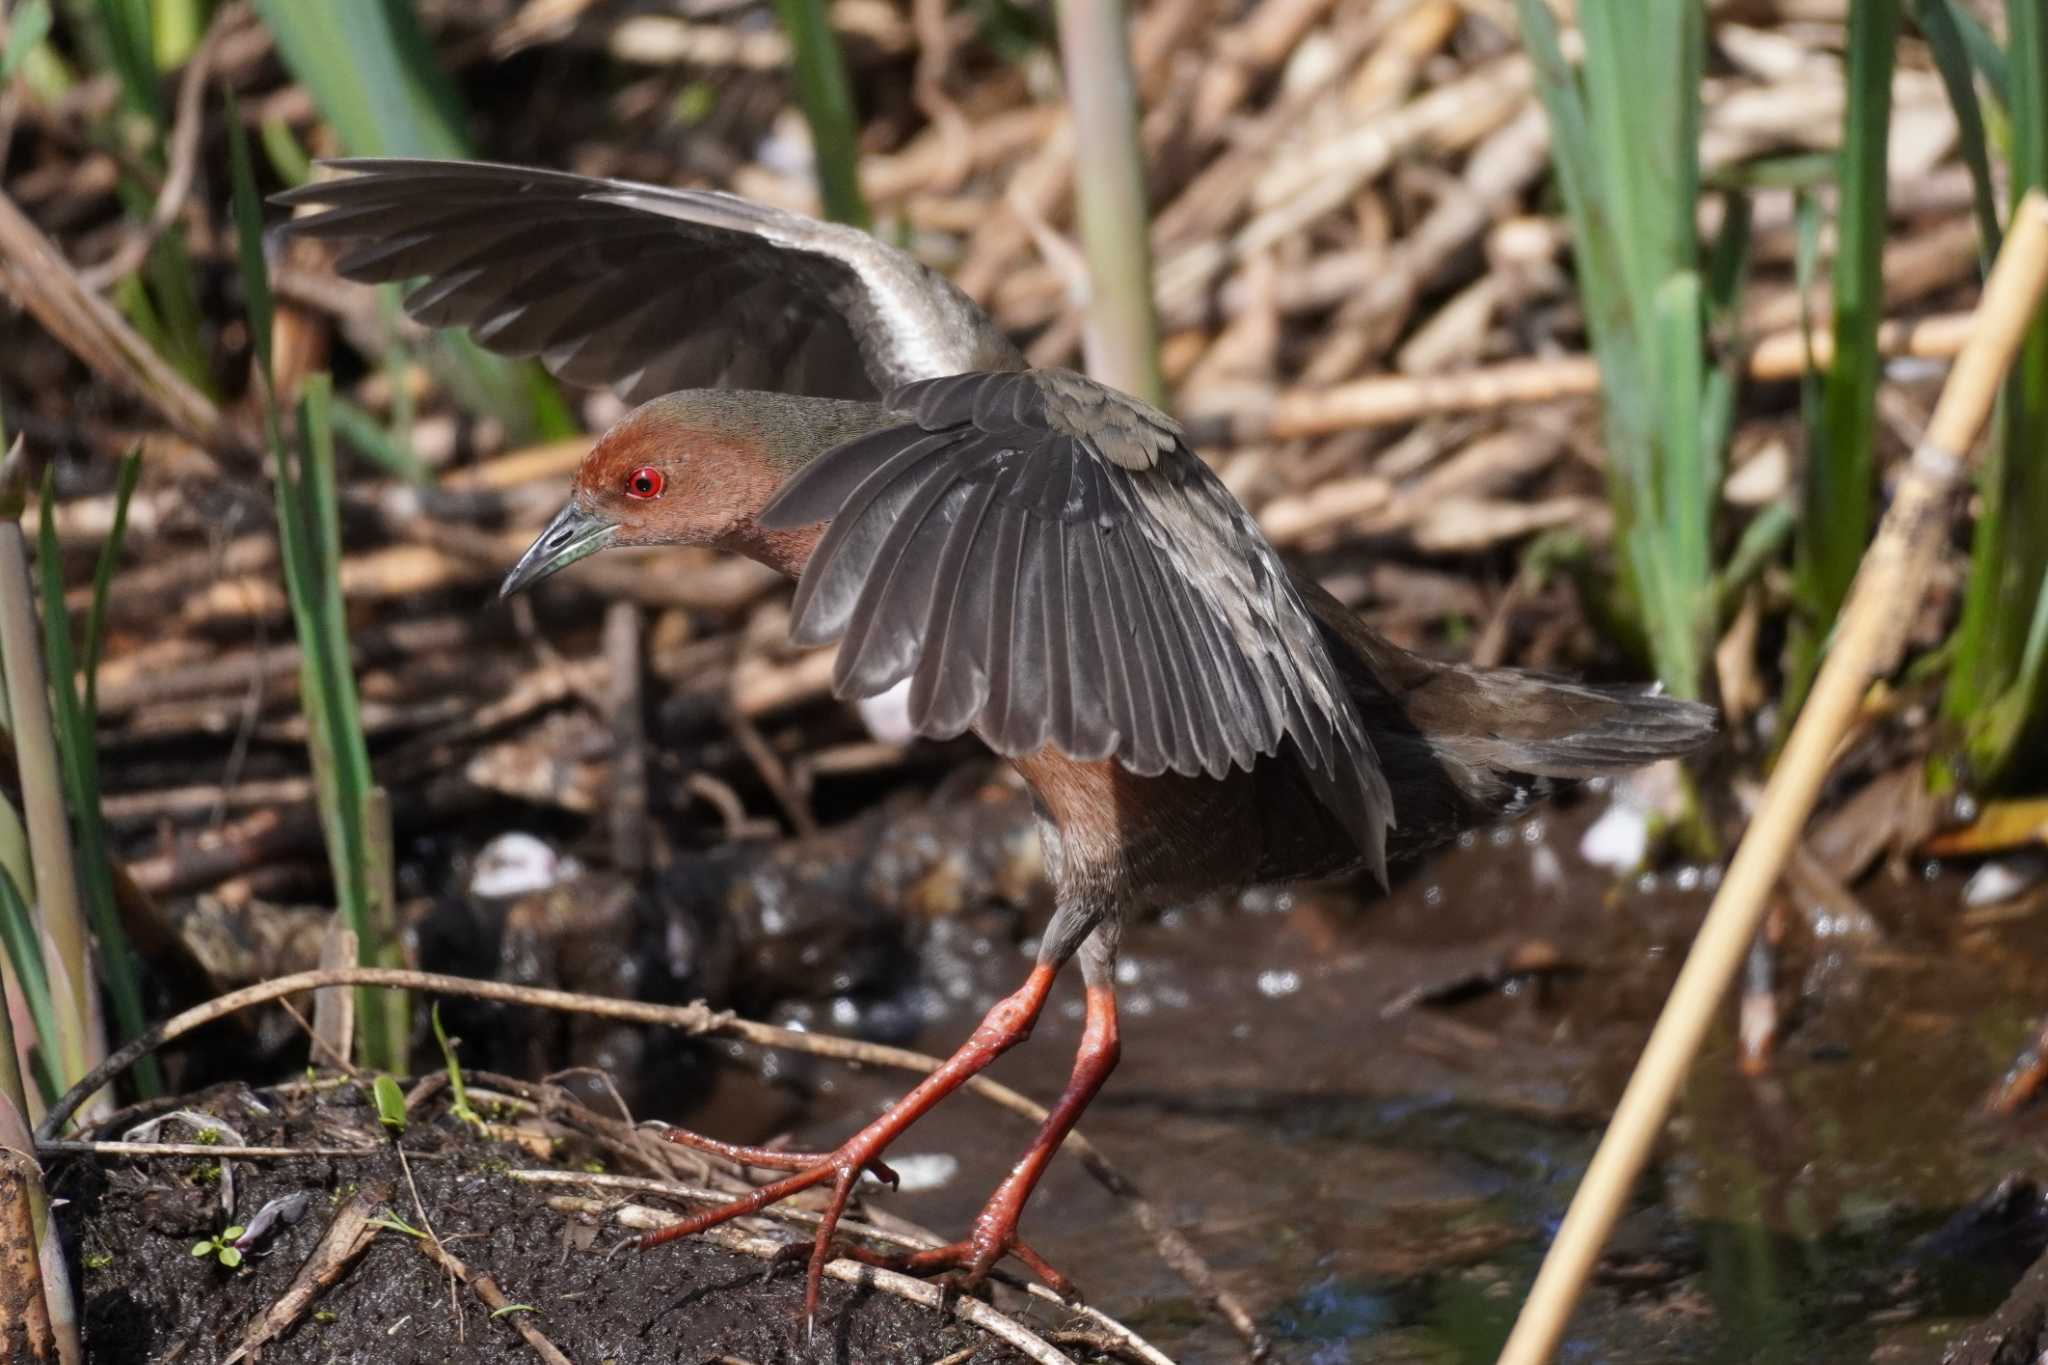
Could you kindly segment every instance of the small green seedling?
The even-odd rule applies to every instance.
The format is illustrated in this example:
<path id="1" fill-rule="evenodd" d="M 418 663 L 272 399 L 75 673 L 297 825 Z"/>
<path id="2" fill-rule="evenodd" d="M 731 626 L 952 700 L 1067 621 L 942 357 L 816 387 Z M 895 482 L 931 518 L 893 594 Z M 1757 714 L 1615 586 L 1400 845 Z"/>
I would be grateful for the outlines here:
<path id="1" fill-rule="evenodd" d="M 373 1095 L 380 1122 L 396 1136 L 404 1133 L 407 1125 L 407 1114 L 404 1096 L 395 1079 L 386 1074 L 378 1074 L 373 1085 Z"/>
<path id="2" fill-rule="evenodd" d="M 425 1233 L 407 1223 L 394 1212 L 386 1210 L 381 1216 L 367 1220 L 366 1226 L 397 1232 L 418 1240 L 425 1240 Z"/>
<path id="3" fill-rule="evenodd" d="M 437 1001 L 429 1013 L 433 1033 L 442 1053 L 452 1097 L 451 1111 L 456 1118 L 479 1128 L 485 1126 L 482 1117 L 469 1105 L 463 1073 L 455 1054 L 455 1046 L 445 1032 L 439 1017 Z"/>
<path id="4" fill-rule="evenodd" d="M 233 1244 L 243 1236 L 245 1229 L 240 1225 L 231 1225 L 215 1236 L 195 1243 L 192 1249 L 192 1255 L 197 1258 L 215 1258 L 222 1266 L 232 1269 L 239 1266 L 243 1259 L 242 1252 Z"/>

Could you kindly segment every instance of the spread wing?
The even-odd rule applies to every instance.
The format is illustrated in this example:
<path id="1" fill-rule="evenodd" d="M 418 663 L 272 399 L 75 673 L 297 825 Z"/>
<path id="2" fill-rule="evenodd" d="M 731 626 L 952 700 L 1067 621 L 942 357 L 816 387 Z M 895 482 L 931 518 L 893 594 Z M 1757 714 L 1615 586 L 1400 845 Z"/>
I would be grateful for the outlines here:
<path id="1" fill-rule="evenodd" d="M 1380 766 L 1310 615 L 1279 558 L 1240 505 L 1157 411 L 1068 371 L 970 374 L 911 384 L 887 400 L 906 421 L 834 448 L 788 481 L 758 518 L 763 527 L 831 523 L 798 583 L 792 637 L 804 644 L 841 640 L 834 681 L 840 696 L 870 696 L 910 677 L 909 716 L 920 734 L 946 738 L 972 727 L 998 752 L 1018 757 L 1050 744 L 1078 760 L 1116 759 L 1136 773 L 1222 776 L 1291 745 L 1327 803 L 1356 831 L 1367 857 L 1380 866 L 1392 805 Z"/>
<path id="2" fill-rule="evenodd" d="M 337 270 L 348 279 L 372 283 L 423 280 L 405 301 L 408 313 L 429 326 L 468 328 L 485 347 L 515 356 L 537 356 L 554 372 L 577 384 L 615 388 L 633 403 L 681 388 L 753 388 L 826 397 L 874 399 L 907 382 L 972 370 L 1021 368 L 1018 353 L 971 300 L 912 257 L 861 232 L 712 191 L 671 189 L 532 169 L 461 161 L 366 159 L 331 162 L 347 174 L 287 192 L 277 202 L 328 206 L 283 225 L 287 232 L 341 243 Z"/>

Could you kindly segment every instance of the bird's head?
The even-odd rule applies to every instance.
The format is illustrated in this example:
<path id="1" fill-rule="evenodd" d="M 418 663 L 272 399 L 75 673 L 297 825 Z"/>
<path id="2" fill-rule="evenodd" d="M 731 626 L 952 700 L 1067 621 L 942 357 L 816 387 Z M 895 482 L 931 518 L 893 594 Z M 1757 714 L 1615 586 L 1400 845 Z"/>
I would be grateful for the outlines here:
<path id="1" fill-rule="evenodd" d="M 784 479 L 843 436 L 847 409 L 869 409 L 869 405 L 737 391 L 705 390 L 671 393 L 640 405 L 605 432 L 580 463 L 569 501 L 525 552 L 503 582 L 500 594 L 509 596 L 598 551 L 614 546 L 712 545 L 761 556 L 752 520 Z"/>

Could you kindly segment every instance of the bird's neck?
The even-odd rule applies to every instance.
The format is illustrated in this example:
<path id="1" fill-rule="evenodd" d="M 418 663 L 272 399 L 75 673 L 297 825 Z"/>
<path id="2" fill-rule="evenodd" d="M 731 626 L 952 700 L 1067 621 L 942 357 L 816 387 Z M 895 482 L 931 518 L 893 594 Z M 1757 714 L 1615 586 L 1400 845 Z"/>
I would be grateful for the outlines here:
<path id="1" fill-rule="evenodd" d="M 718 548 L 751 558 L 792 579 L 799 577 L 826 530 L 825 524 L 772 530 L 759 527 L 749 515 L 718 541 Z M 764 506 L 768 497 L 764 494 L 755 507 Z M 772 493 L 775 485 L 771 484 L 767 492 Z"/>
<path id="2" fill-rule="evenodd" d="M 774 393 L 722 394 L 712 401 L 730 404 L 734 413 L 743 414 L 744 436 L 734 444 L 748 448 L 753 456 L 735 463 L 733 496 L 742 513 L 718 542 L 720 548 L 752 558 L 791 578 L 799 576 L 823 536 L 825 524 L 771 530 L 760 527 L 754 519 L 784 482 L 827 451 L 867 433 L 905 420 L 878 404 Z"/>

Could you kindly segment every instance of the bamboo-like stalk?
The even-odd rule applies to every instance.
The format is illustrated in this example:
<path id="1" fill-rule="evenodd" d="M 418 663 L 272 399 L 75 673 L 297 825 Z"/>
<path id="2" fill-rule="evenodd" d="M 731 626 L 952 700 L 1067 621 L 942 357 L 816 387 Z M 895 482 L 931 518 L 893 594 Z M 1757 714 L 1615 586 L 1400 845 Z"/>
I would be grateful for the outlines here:
<path id="1" fill-rule="evenodd" d="M 1060 47 L 1075 135 L 1075 195 L 1082 241 L 1090 272 L 1086 351 L 1090 372 L 1110 385 L 1155 403 L 1163 400 L 1149 226 L 1149 212 L 1136 87 L 1124 0 L 1061 0 L 1057 7 Z"/>
<path id="2" fill-rule="evenodd" d="M 39 1225 L 47 1220 L 47 1210 L 37 1213 L 37 1185 L 34 1162 L 19 1149 L 0 1150 L 0 1282 L 7 1290 L 0 1294 L 0 1356 L 23 1365 L 59 1365 L 56 1335 L 49 1316 L 40 1270 Z"/>
<path id="3" fill-rule="evenodd" d="M 1993 399 L 2048 285 L 2048 198 L 2035 191 L 2022 203 L 1986 286 L 1971 339 L 1952 371 L 1930 422 L 1859 571 L 1830 649 L 1750 824 L 1499 1359 L 1501 1365 L 1542 1365 L 1556 1350 L 1573 1307 L 1669 1113 L 1675 1094 L 1747 950 L 1771 890 L 1806 823 L 1839 743 L 1875 674 L 1895 662 L 1950 518 L 1970 451 L 1991 409 Z"/>

